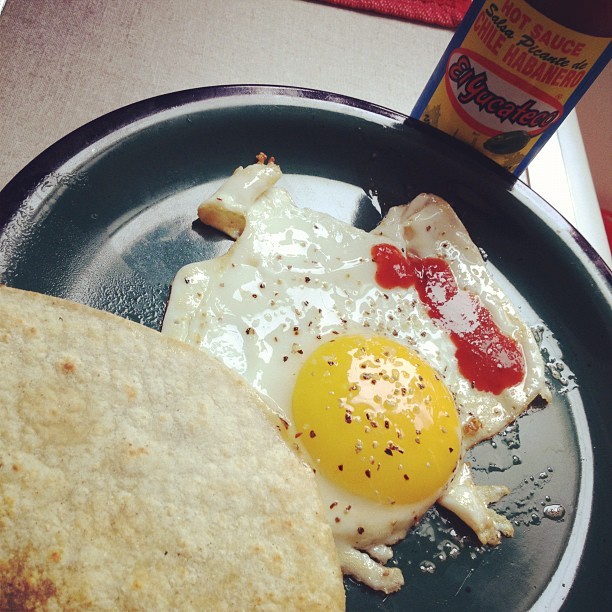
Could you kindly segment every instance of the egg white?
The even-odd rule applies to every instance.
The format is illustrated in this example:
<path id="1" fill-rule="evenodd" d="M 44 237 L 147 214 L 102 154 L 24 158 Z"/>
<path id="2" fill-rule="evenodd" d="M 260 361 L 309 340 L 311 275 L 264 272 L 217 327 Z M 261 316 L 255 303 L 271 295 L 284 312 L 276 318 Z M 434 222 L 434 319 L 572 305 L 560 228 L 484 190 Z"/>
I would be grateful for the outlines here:
<path id="1" fill-rule="evenodd" d="M 205 205 L 222 228 L 230 217 L 244 227 L 228 253 L 220 258 L 184 266 L 176 276 L 162 331 L 213 354 L 251 383 L 292 431 L 291 399 L 297 375 L 308 355 L 321 343 L 340 334 L 382 335 L 411 347 L 439 373 L 454 396 L 463 431 L 463 450 L 500 431 L 539 395 L 548 399 L 543 362 L 533 336 L 489 274 L 476 246 L 448 204 L 431 196 L 421 196 L 409 205 L 394 208 L 373 232 L 365 232 L 319 212 L 295 206 L 286 190 L 271 185 L 280 177 L 280 170 L 259 164 L 238 170 Z M 375 281 L 376 265 L 370 256 L 372 246 L 387 242 L 421 257 L 437 256 L 447 260 L 459 285 L 480 296 L 503 333 L 515 339 L 522 348 L 527 372 L 522 382 L 498 395 L 477 391 L 459 372 L 453 344 L 448 334 L 431 320 L 415 289 L 383 290 Z M 475 528 L 480 538 L 496 544 L 500 532 L 511 535 L 511 525 L 486 507 L 507 491 L 502 487 L 483 495 L 473 483 L 467 466 L 460 466 L 461 482 L 413 505 L 385 506 L 345 492 L 317 473 L 319 488 L 337 544 L 344 571 L 385 592 L 396 590 L 403 582 L 400 569 L 383 566 L 392 554 L 388 546 L 400 540 L 438 497 Z"/>

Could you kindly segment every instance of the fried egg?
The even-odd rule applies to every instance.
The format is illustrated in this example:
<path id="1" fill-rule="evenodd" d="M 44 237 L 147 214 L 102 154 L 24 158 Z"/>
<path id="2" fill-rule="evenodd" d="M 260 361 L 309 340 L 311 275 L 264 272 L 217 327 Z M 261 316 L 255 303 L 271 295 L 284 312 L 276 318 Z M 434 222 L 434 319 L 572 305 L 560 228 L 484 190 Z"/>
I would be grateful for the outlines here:
<path id="1" fill-rule="evenodd" d="M 477 487 L 463 458 L 470 446 L 499 432 L 539 396 L 549 401 L 542 359 L 533 335 L 488 272 L 481 255 L 448 203 L 425 193 L 408 205 L 393 207 L 373 232 L 362 231 L 321 212 L 295 206 L 287 190 L 275 185 L 283 174 L 277 164 L 260 162 L 237 170 L 197 211 L 201 221 L 227 233 L 236 240 L 225 256 L 183 267 L 174 280 L 162 331 L 210 353 L 243 376 L 266 400 L 286 441 L 313 468 L 345 573 L 387 594 L 403 586 L 402 570 L 385 565 L 393 554 L 390 546 L 400 540 L 436 501 L 450 509 L 470 526 L 483 544 L 498 544 L 502 535 L 513 535 L 512 524 L 487 506 L 509 492 L 504 486 Z"/>

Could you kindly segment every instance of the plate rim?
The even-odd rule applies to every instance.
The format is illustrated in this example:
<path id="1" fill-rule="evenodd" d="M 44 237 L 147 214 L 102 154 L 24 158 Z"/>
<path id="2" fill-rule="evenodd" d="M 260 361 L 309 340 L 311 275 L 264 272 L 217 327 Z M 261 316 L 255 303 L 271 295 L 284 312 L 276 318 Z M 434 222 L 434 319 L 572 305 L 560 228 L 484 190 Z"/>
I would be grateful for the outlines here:
<path id="1" fill-rule="evenodd" d="M 0 189 L 0 231 L 5 227 L 22 203 L 32 191 L 32 185 L 38 185 L 55 170 L 88 147 L 139 122 L 168 111 L 217 100 L 221 102 L 238 98 L 254 100 L 276 97 L 278 103 L 304 106 L 303 101 L 328 107 L 332 110 L 342 108 L 357 114 L 371 114 L 392 122 L 407 124 L 415 129 L 427 132 L 442 144 L 456 149 L 469 157 L 471 162 L 481 164 L 507 182 L 523 205 L 527 206 L 560 235 L 565 243 L 591 272 L 599 277 L 601 289 L 605 292 L 606 284 L 611 287 L 610 302 L 612 306 L 612 270 L 583 235 L 548 202 L 517 177 L 471 147 L 449 135 L 427 125 L 411 116 L 375 103 L 346 95 L 312 88 L 269 84 L 222 84 L 174 91 L 146 98 L 114 109 L 79 126 L 44 149 L 29 162 Z"/>

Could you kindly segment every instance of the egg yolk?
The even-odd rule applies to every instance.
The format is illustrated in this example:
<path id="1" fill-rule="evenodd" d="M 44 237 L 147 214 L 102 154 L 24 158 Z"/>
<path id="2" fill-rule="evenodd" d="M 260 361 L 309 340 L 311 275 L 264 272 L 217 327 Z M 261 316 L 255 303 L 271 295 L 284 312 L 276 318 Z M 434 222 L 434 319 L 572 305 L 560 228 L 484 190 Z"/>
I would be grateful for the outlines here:
<path id="1" fill-rule="evenodd" d="M 336 338 L 318 347 L 309 357 L 298 374 L 293 396 L 292 406 L 296 437 L 310 456 L 314 468 L 344 490 L 383 504 L 406 504 L 434 497 L 450 478 L 458 462 L 460 453 L 460 434 L 459 419 L 452 396 L 435 371 L 410 349 L 386 338 L 353 335 Z"/>

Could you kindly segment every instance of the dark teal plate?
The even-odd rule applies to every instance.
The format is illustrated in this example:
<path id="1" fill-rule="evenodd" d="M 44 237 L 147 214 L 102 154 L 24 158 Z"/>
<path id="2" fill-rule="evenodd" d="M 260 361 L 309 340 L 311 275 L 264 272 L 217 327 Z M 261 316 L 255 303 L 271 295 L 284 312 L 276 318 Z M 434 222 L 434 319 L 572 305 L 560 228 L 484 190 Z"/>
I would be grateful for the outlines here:
<path id="1" fill-rule="evenodd" d="M 610 272 L 587 243 L 560 215 L 520 182 L 467 147 L 403 115 L 367 103 L 322 92 L 286 88 L 233 86 L 192 90 L 146 100 L 111 113 L 71 133 L 34 160 L 0 192 L 0 283 L 68 298 L 159 328 L 172 278 L 183 264 L 221 254 L 231 243 L 196 220 L 196 207 L 236 166 L 251 163 L 259 150 L 275 156 L 285 173 L 284 182 L 299 204 L 319 208 L 369 230 L 390 206 L 408 201 L 422 191 L 437 193 L 451 203 L 488 259 L 493 273 L 540 336 L 554 396 L 552 406 L 530 410 L 516 425 L 471 452 L 478 483 L 506 483 L 513 491 L 496 506 L 515 522 L 516 535 L 495 549 L 479 547 L 470 531 L 454 516 L 433 508 L 406 540 L 397 546 L 394 562 L 403 568 L 407 583 L 400 593 L 385 597 L 346 579 L 348 610 L 504 610 L 575 608 L 612 609 L 610 578 L 610 538 L 612 426 L 611 398 L 612 350 Z"/>

